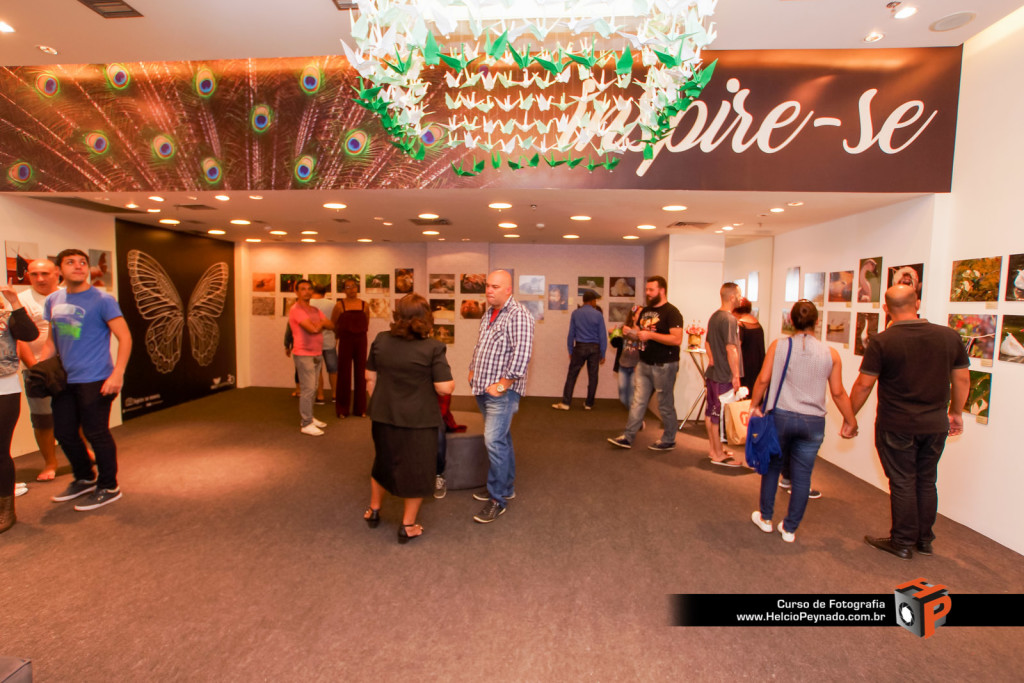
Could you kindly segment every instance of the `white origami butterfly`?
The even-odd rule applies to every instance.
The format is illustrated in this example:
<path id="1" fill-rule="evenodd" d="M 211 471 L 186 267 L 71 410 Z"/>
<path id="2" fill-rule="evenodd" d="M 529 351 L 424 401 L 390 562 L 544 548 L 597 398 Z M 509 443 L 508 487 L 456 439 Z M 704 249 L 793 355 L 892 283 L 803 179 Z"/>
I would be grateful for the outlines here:
<path id="1" fill-rule="evenodd" d="M 146 332 L 146 349 L 157 370 L 164 374 L 170 373 L 181 358 L 183 325 L 187 321 L 193 357 L 201 367 L 212 363 L 219 341 L 219 318 L 223 310 L 228 289 L 229 271 L 227 262 L 218 262 L 209 267 L 200 279 L 189 300 L 187 309 L 183 308 L 182 301 L 167 272 L 153 257 L 139 250 L 130 250 L 126 256 L 132 291 L 140 315 L 151 322 Z"/>

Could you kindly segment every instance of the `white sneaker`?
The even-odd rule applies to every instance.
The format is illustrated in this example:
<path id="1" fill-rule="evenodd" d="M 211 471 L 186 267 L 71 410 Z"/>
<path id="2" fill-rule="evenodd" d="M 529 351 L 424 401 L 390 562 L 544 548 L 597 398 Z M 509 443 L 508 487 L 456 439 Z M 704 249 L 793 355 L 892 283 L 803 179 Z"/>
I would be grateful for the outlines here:
<path id="1" fill-rule="evenodd" d="M 566 411 L 570 410 L 570 406 L 561 402 L 551 404 L 553 409 Z"/>
<path id="2" fill-rule="evenodd" d="M 312 424 L 316 426 L 317 428 L 322 429 L 326 427 L 327 425 L 328 424 L 315 418 L 312 419 Z"/>
<path id="3" fill-rule="evenodd" d="M 771 533 L 773 529 L 772 521 L 762 519 L 761 514 L 759 510 L 753 512 L 751 516 L 752 521 L 765 533 Z"/>
<path id="4" fill-rule="evenodd" d="M 308 424 L 300 429 L 300 432 L 307 435 L 316 436 L 324 435 L 324 431 L 318 427 L 313 423 Z"/>
<path id="5" fill-rule="evenodd" d="M 28 493 L 28 488 L 26 483 L 20 482 L 16 482 L 15 487 L 14 495 L 17 497 L 24 495 Z"/>
<path id="6" fill-rule="evenodd" d="M 777 525 L 777 529 L 781 535 L 783 540 L 788 543 L 793 543 L 795 540 L 795 532 L 788 532 L 784 530 L 783 523 L 781 520 Z"/>

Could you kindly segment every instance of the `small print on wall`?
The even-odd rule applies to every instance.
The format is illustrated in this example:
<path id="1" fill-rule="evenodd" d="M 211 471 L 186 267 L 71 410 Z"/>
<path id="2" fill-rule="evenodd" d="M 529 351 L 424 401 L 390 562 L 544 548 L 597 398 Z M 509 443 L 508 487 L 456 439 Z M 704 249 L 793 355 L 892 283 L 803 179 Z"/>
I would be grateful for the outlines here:
<path id="1" fill-rule="evenodd" d="M 791 267 L 786 270 L 785 287 L 785 302 L 796 302 L 800 297 L 800 267 Z"/>
<path id="2" fill-rule="evenodd" d="M 455 326 L 451 324 L 435 324 L 433 328 L 433 337 L 439 341 L 446 344 L 455 344 Z"/>
<path id="3" fill-rule="evenodd" d="M 536 296 L 545 294 L 545 277 L 540 275 L 519 275 L 519 294 L 527 296 Z"/>
<path id="4" fill-rule="evenodd" d="M 429 302 L 433 317 L 435 321 L 453 321 L 455 318 L 455 303 L 454 299 L 439 299 L 431 298 Z"/>
<path id="5" fill-rule="evenodd" d="M 839 271 L 837 272 L 831 272 L 829 276 L 829 287 L 828 302 L 846 302 L 848 303 L 852 301 L 853 278 L 853 271 Z"/>
<path id="6" fill-rule="evenodd" d="M 357 293 L 362 292 L 360 275 L 351 273 L 336 274 L 336 292 L 340 294 L 344 294 L 345 284 L 346 282 L 351 281 L 355 283 Z"/>
<path id="7" fill-rule="evenodd" d="M 28 267 L 31 262 L 39 257 L 39 249 L 38 244 L 25 242 L 5 241 L 6 257 L 7 283 L 13 285 L 30 285 L 27 273 Z"/>
<path id="8" fill-rule="evenodd" d="M 540 322 L 544 320 L 544 302 L 541 300 L 527 300 L 519 302 L 533 315 L 536 322 Z"/>
<path id="9" fill-rule="evenodd" d="M 484 294 L 486 286 L 486 273 L 467 273 L 460 276 L 460 293 L 467 294 Z"/>
<path id="10" fill-rule="evenodd" d="M 855 355 L 863 356 L 871 341 L 878 332 L 879 318 L 879 313 L 873 313 L 857 312 L 856 325 L 854 337 L 854 351 Z"/>
<path id="11" fill-rule="evenodd" d="M 612 323 L 625 323 L 628 317 L 630 311 L 633 305 L 631 302 L 608 302 L 608 321 Z"/>
<path id="12" fill-rule="evenodd" d="M 331 292 L 331 284 L 332 276 L 329 274 L 310 274 L 307 279 L 309 279 L 315 290 L 322 287 L 325 293 L 326 294 Z"/>
<path id="13" fill-rule="evenodd" d="M 395 270 L 395 294 L 408 294 L 414 292 L 414 269 L 410 268 L 400 268 Z"/>
<path id="14" fill-rule="evenodd" d="M 111 264 L 112 266 L 113 258 L 111 251 L 89 249 L 90 276 L 92 286 L 108 290 L 112 290 L 113 285 Z"/>
<path id="15" fill-rule="evenodd" d="M 467 298 L 462 300 L 460 307 L 460 318 L 473 320 L 482 318 L 486 308 L 486 302 L 482 299 Z"/>
<path id="16" fill-rule="evenodd" d="M 284 297 L 283 300 L 282 314 L 284 317 L 288 317 L 290 311 L 297 301 L 296 297 Z"/>
<path id="17" fill-rule="evenodd" d="M 958 333 L 963 341 L 969 357 L 981 359 L 989 364 L 993 361 L 995 346 L 997 315 L 973 314 L 948 314 L 948 326 Z"/>
<path id="18" fill-rule="evenodd" d="M 366 289 L 366 293 L 369 295 L 375 294 L 380 295 L 385 295 L 390 293 L 390 273 L 380 273 L 378 274 L 367 274 L 365 279 Z"/>
<path id="19" fill-rule="evenodd" d="M 811 301 L 820 307 L 824 305 L 825 275 L 824 271 L 823 272 L 807 273 L 804 277 L 804 287 L 803 285 L 804 298 Z"/>
<path id="20" fill-rule="evenodd" d="M 372 298 L 368 300 L 369 318 L 378 318 L 387 320 L 391 320 L 391 313 L 388 298 Z"/>
<path id="21" fill-rule="evenodd" d="M 273 273 L 252 273 L 252 292 L 276 292 L 276 275 Z"/>
<path id="22" fill-rule="evenodd" d="M 552 284 L 548 286 L 548 310 L 559 310 L 563 311 L 568 310 L 568 294 L 569 284 Z"/>
<path id="23" fill-rule="evenodd" d="M 879 303 L 881 291 L 882 263 L 882 257 L 875 257 L 871 258 L 861 259 L 858 274 L 858 290 L 857 301 L 863 303 Z"/>
<path id="24" fill-rule="evenodd" d="M 622 277 L 616 276 L 608 279 L 611 284 L 609 290 L 609 296 L 616 298 L 633 298 L 636 293 L 636 277 Z"/>
<path id="25" fill-rule="evenodd" d="M 827 311 L 825 340 L 829 342 L 840 343 L 848 347 L 850 336 L 850 329 L 851 313 L 847 311 L 838 312 L 836 311 Z"/>
<path id="26" fill-rule="evenodd" d="M 919 301 L 922 299 L 922 288 L 924 264 L 920 263 L 892 267 L 888 268 L 887 288 L 897 284 L 901 284 L 914 287 L 917 292 Z"/>
<path id="27" fill-rule="evenodd" d="M 759 293 L 759 271 L 752 271 L 748 273 L 747 280 L 747 289 L 746 298 L 753 302 L 758 301 Z"/>
<path id="28" fill-rule="evenodd" d="M 791 311 L 787 310 L 782 312 L 781 332 L 785 335 L 793 335 L 795 332 L 795 327 L 792 321 L 791 315 Z"/>
<path id="29" fill-rule="evenodd" d="M 953 262 L 950 295 L 950 302 L 974 302 L 997 301 L 1000 287 L 1001 256 L 989 258 L 967 259 Z"/>
<path id="30" fill-rule="evenodd" d="M 975 415 L 977 423 L 988 424 L 991 393 L 991 373 L 979 371 L 970 370 L 970 386 L 964 411 Z"/>
<path id="31" fill-rule="evenodd" d="M 1005 299 L 1008 301 L 1024 301 L 1024 254 L 1013 254 L 1008 257 L 1008 266 L 1007 285 Z"/>
<path id="32" fill-rule="evenodd" d="M 577 286 L 603 291 L 604 287 L 604 276 L 579 276 Z"/>
<path id="33" fill-rule="evenodd" d="M 276 307 L 276 299 L 272 297 L 264 297 L 254 296 L 252 299 L 252 316 L 274 316 Z"/>
<path id="34" fill-rule="evenodd" d="M 295 293 L 297 282 L 302 279 L 302 274 L 292 273 L 282 273 L 280 276 L 280 291 L 283 293 Z"/>
<path id="35" fill-rule="evenodd" d="M 455 275 L 452 273 L 446 273 L 444 274 L 429 274 L 429 293 L 434 294 L 455 294 Z"/>
<path id="36" fill-rule="evenodd" d="M 999 360 L 1016 363 L 1024 363 L 1024 316 L 1015 316 L 1007 315 L 1003 317 L 1001 342 L 999 348 Z"/>

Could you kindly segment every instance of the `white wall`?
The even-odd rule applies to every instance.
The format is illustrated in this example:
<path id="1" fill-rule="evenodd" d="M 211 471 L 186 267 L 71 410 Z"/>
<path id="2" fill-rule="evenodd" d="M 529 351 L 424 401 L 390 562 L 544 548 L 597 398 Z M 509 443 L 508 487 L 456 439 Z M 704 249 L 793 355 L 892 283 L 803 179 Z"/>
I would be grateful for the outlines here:
<path id="1" fill-rule="evenodd" d="M 0 194 L 0 224 L 4 241 L 33 243 L 39 246 L 38 256 L 52 256 L 66 248 L 77 248 L 88 253 L 89 249 L 114 251 L 115 242 L 114 219 L 111 215 L 76 209 L 47 202 L 6 194 Z M 21 414 L 12 443 L 12 455 L 20 455 L 38 450 L 30 423 L 27 404 L 23 395 Z M 112 408 L 111 425 L 121 425 L 119 397 Z M 113 282 L 117 283 L 116 260 L 110 265 L 113 270 Z M 116 297 L 116 288 L 111 293 Z"/>
<path id="2" fill-rule="evenodd" d="M 774 238 L 768 237 L 748 242 L 732 247 L 728 247 L 725 252 L 725 281 L 745 281 L 744 295 L 751 301 L 754 309 L 758 309 L 758 314 L 768 320 L 767 314 L 771 304 L 774 246 Z M 753 273 L 757 273 L 757 292 L 751 292 L 751 277 Z"/>

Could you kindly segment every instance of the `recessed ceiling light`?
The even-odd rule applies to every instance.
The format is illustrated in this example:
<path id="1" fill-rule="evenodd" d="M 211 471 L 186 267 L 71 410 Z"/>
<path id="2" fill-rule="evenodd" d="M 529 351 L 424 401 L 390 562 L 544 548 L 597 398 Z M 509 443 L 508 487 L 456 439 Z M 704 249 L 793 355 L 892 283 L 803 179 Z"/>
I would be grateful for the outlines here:
<path id="1" fill-rule="evenodd" d="M 146 210 L 149 213 L 160 213 L 161 211 L 160 209 L 156 208 L 151 208 Z"/>
<path id="2" fill-rule="evenodd" d="M 440 231 L 432 230 L 426 230 L 421 233 L 424 235 L 428 235 L 432 236 L 441 234 L 438 232 Z"/>
<path id="3" fill-rule="evenodd" d="M 369 238 L 360 238 L 356 240 L 358 241 L 356 242 L 365 243 L 371 243 L 373 240 Z"/>
<path id="4" fill-rule="evenodd" d="M 287 235 L 287 231 L 277 230 L 272 230 L 268 233 L 272 235 L 284 236 L 282 235 Z"/>
<path id="5" fill-rule="evenodd" d="M 323 207 L 329 209 L 334 209 L 338 210 L 347 208 L 346 204 L 334 202 L 323 203 Z"/>
<path id="6" fill-rule="evenodd" d="M 580 237 L 579 235 L 573 234 L 566 234 L 562 236 L 565 239 L 579 239 Z"/>
<path id="7" fill-rule="evenodd" d="M 511 233 L 507 233 L 503 235 L 503 237 L 512 239 L 517 238 L 521 237 L 520 236 L 519 234 Z"/>
<path id="8" fill-rule="evenodd" d="M 863 42 L 868 43 L 872 43 L 876 42 L 880 40 L 884 37 L 883 33 L 876 31 L 872 31 L 863 38 Z"/>
<path id="9" fill-rule="evenodd" d="M 741 222 L 739 223 L 733 223 L 732 225 L 735 227 L 739 227 L 743 225 L 743 223 Z"/>
<path id="10" fill-rule="evenodd" d="M 905 19 L 915 15 L 918 11 L 916 7 L 908 6 L 904 7 L 900 7 L 901 3 L 896 2 L 894 8 L 893 17 L 896 19 Z M 895 3 L 890 3 L 891 8 Z"/>
<path id="11" fill-rule="evenodd" d="M 260 195 L 249 195 L 249 198 L 255 200 L 262 200 L 264 196 Z"/>
<path id="12" fill-rule="evenodd" d="M 668 205 L 662 207 L 662 210 L 672 212 L 682 211 L 687 210 L 688 207 L 683 205 Z"/>
<path id="13" fill-rule="evenodd" d="M 251 243 L 257 243 L 261 242 L 261 238 L 246 238 L 245 241 Z"/>
<path id="14" fill-rule="evenodd" d="M 723 226 L 721 229 L 721 230 L 726 231 L 731 231 L 735 228 L 732 226 Z"/>
<path id="15" fill-rule="evenodd" d="M 57 55 L 58 51 L 54 48 L 46 45 L 36 45 L 37 49 L 47 54 L 52 55 Z"/>
<path id="16" fill-rule="evenodd" d="M 624 235 L 622 239 L 627 240 L 635 240 L 639 239 L 639 235 Z"/>
<path id="17" fill-rule="evenodd" d="M 506 229 L 509 229 L 518 227 L 516 223 L 508 222 L 503 222 L 498 224 L 498 227 Z"/>
<path id="18" fill-rule="evenodd" d="M 300 234 L 305 235 L 317 235 L 319 231 L 311 230 L 304 230 L 300 232 Z"/>
<path id="19" fill-rule="evenodd" d="M 954 13 L 941 18 L 932 23 L 928 28 L 934 32 L 943 32 L 957 29 L 969 23 L 975 19 L 976 13 L 964 11 Z"/>
<path id="20" fill-rule="evenodd" d="M 375 216 L 373 219 L 373 220 L 378 221 L 382 221 L 383 219 L 383 217 L 379 216 Z"/>
<path id="21" fill-rule="evenodd" d="M 150 196 L 147 198 L 153 201 L 157 202 L 161 202 L 165 201 L 163 197 L 157 196 Z"/>
<path id="22" fill-rule="evenodd" d="M 656 225 L 646 224 L 642 225 L 635 226 L 640 230 L 651 230 L 656 229 Z"/>
<path id="23" fill-rule="evenodd" d="M 770 211 L 772 213 L 781 213 L 785 211 L 786 210 L 780 207 L 774 207 L 776 208 L 771 208 Z"/>
<path id="24" fill-rule="evenodd" d="M 497 202 L 488 204 L 489 208 L 496 209 L 507 209 L 512 207 L 511 203 Z"/>
<path id="25" fill-rule="evenodd" d="M 576 216 L 571 216 L 570 219 L 576 221 L 587 221 L 591 220 L 591 216 L 581 215 L 574 215 Z"/>
<path id="26" fill-rule="evenodd" d="M 299 241 L 306 243 L 311 243 L 316 242 L 316 238 L 303 238 Z"/>
<path id="27" fill-rule="evenodd" d="M 226 195 L 221 194 L 219 195 L 215 195 L 214 198 L 219 201 L 229 201 L 230 197 Z"/>
<path id="28" fill-rule="evenodd" d="M 14 28 L 5 22 L 0 21 L 0 33 L 11 33 L 16 32 Z"/>
<path id="29" fill-rule="evenodd" d="M 467 242 L 470 241 L 470 238 L 461 238 L 462 243 L 463 242 Z"/>
<path id="30" fill-rule="evenodd" d="M 180 220 L 176 219 L 166 218 L 161 220 L 160 218 L 159 223 L 163 224 L 172 225 L 176 225 L 180 224 Z"/>
<path id="31" fill-rule="evenodd" d="M 382 225 L 387 226 L 393 226 L 393 222 L 390 222 L 386 221 L 382 223 Z"/>
<path id="32" fill-rule="evenodd" d="M 418 215 L 418 217 L 425 220 L 433 220 L 439 218 L 439 214 L 429 213 L 422 213 Z"/>
<path id="33" fill-rule="evenodd" d="M 127 209 L 134 209 L 139 208 L 137 204 L 134 203 L 130 203 L 125 205 Z"/>
<path id="34" fill-rule="evenodd" d="M 789 202 L 787 205 L 791 207 L 796 207 L 804 205 L 804 201 L 792 201 L 794 202 Z"/>
<path id="35" fill-rule="evenodd" d="M 236 225 L 249 225 L 252 223 L 248 220 L 242 219 L 232 219 L 229 223 Z"/>
<path id="36" fill-rule="evenodd" d="M 723 232 L 724 231 L 720 229 L 713 232 L 716 234 L 722 234 Z"/>
<path id="37" fill-rule="evenodd" d="M 208 229 L 208 234 L 217 235 L 223 235 L 227 233 L 223 230 L 217 229 L 210 229 L 209 231 Z"/>
<path id="38" fill-rule="evenodd" d="M 442 237 L 440 237 L 439 236 L 438 241 L 445 241 L 446 238 Z"/>

